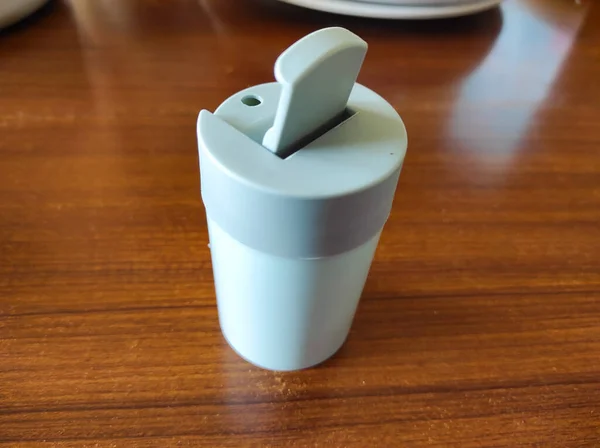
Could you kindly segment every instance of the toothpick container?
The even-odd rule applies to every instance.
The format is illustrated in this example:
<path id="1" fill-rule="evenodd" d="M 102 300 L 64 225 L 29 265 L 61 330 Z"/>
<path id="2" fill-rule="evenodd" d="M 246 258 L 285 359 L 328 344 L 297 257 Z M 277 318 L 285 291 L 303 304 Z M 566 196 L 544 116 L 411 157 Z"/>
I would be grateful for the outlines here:
<path id="1" fill-rule="evenodd" d="M 341 347 L 348 335 L 382 230 L 390 212 L 407 145 L 406 130 L 397 112 L 381 97 L 362 85 L 354 84 L 347 105 L 349 117 L 284 159 L 262 146 L 262 139 L 275 119 L 282 89 L 280 83 L 269 83 L 247 89 L 226 100 L 214 114 L 202 110 L 197 125 L 200 159 L 202 196 L 206 209 L 220 324 L 226 340 L 239 355 L 255 365 L 272 370 L 286 371 L 306 368 L 327 360 Z"/>

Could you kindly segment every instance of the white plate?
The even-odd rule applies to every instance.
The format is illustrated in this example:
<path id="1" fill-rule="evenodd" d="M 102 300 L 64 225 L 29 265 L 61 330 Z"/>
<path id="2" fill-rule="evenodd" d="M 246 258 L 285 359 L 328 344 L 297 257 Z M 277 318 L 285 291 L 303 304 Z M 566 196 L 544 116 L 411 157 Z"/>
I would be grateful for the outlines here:
<path id="1" fill-rule="evenodd" d="M 467 3 L 438 5 L 430 4 L 426 6 L 419 6 L 392 4 L 374 3 L 352 0 L 279 0 L 284 2 L 298 6 L 339 14 L 373 18 L 388 19 L 422 19 L 445 18 L 467 15 L 490 9 L 500 4 L 503 0 L 467 0 Z"/>
<path id="2" fill-rule="evenodd" d="M 361 3 L 374 4 L 381 6 L 381 5 L 406 6 L 435 6 L 452 5 L 469 3 L 473 3 L 479 0 L 345 0 L 348 1 L 353 1 Z"/>
<path id="3" fill-rule="evenodd" d="M 49 0 L 0 0 L 0 28 L 8 26 L 31 14 Z"/>

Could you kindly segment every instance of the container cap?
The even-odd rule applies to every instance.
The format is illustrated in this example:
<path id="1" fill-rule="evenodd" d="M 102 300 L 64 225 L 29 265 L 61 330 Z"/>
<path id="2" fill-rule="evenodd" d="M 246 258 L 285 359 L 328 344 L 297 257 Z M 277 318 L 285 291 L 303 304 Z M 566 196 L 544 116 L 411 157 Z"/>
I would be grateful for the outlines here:
<path id="1" fill-rule="evenodd" d="M 343 28 L 329 28 L 312 34 L 292 46 L 281 56 L 276 65 L 276 82 L 252 87 L 230 97 L 212 114 L 204 109 L 199 116 L 197 126 L 200 156 L 202 196 L 209 218 L 241 243 L 260 251 L 284 257 L 317 258 L 336 255 L 358 247 L 380 231 L 388 217 L 407 146 L 407 135 L 402 120 L 392 106 L 376 93 L 355 82 L 367 48 L 364 41 Z"/>

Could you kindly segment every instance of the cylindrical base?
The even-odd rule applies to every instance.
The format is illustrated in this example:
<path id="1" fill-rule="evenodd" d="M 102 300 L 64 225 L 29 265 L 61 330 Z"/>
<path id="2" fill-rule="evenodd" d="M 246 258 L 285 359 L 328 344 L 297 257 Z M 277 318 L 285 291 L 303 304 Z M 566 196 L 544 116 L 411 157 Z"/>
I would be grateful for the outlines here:
<path id="1" fill-rule="evenodd" d="M 209 232 L 220 324 L 226 340 L 238 354 L 251 363 L 266 369 L 284 371 L 302 369 L 321 363 L 333 355 L 343 344 L 348 334 L 368 273 L 379 238 L 380 232 L 357 248 L 335 256 L 315 259 L 289 259 L 257 251 L 238 242 L 225 232 L 214 222 L 208 219 Z"/>

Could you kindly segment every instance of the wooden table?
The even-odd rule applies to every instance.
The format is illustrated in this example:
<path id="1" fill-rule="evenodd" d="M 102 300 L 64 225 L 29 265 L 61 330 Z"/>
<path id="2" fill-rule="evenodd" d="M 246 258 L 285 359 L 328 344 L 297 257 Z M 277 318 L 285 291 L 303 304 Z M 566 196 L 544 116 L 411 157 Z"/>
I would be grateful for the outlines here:
<path id="1" fill-rule="evenodd" d="M 293 447 L 600 447 L 600 5 L 559 0 L 507 1 L 501 9 L 463 19 L 428 22 L 388 22 L 345 18 L 249 0 L 76 0 L 54 3 L 31 20 L 0 35 L 0 447 Z M 316 368 L 288 374 L 263 371 L 240 360 L 224 342 L 218 324 L 203 205 L 200 200 L 195 121 L 199 109 L 212 109 L 241 88 L 273 79 L 272 66 L 280 51 L 313 29 L 335 24 L 346 26 L 370 41 L 370 50 L 360 81 L 382 94 L 399 110 L 409 130 L 409 149 L 391 217 L 387 225 L 349 339 L 337 356 Z"/>

